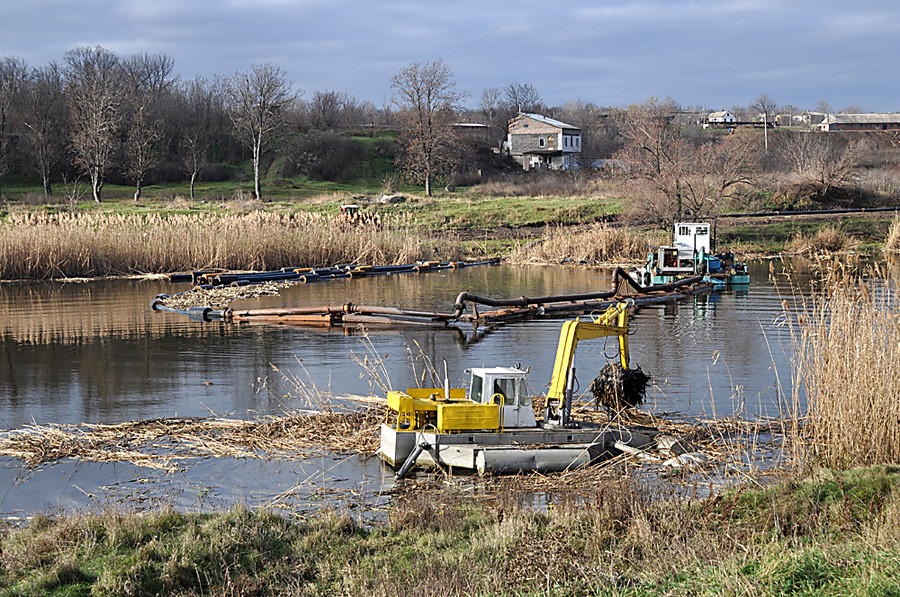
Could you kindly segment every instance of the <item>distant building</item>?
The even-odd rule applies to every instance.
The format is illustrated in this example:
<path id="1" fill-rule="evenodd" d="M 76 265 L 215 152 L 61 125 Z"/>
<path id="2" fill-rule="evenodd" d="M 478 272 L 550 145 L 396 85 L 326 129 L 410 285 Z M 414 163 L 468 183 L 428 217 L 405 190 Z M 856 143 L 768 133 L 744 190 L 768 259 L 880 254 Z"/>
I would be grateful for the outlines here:
<path id="1" fill-rule="evenodd" d="M 736 118 L 733 113 L 727 110 L 711 112 L 706 119 L 711 124 L 732 124 L 736 122 Z"/>
<path id="2" fill-rule="evenodd" d="M 840 131 L 863 131 L 896 130 L 900 129 L 900 114 L 896 113 L 886 114 L 828 114 L 816 127 L 821 131 L 829 132 Z"/>
<path id="3" fill-rule="evenodd" d="M 512 158 L 518 162 L 524 170 L 540 169 L 547 170 L 567 170 L 575 166 L 574 157 L 581 152 L 581 129 L 554 119 L 536 114 L 520 113 L 509 121 L 506 148 Z"/>

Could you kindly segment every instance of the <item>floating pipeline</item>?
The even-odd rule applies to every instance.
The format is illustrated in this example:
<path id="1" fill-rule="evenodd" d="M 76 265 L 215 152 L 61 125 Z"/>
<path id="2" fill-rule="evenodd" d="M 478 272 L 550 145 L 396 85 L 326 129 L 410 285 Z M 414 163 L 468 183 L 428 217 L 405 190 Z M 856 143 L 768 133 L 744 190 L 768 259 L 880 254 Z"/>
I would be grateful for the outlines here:
<path id="1" fill-rule="evenodd" d="M 167 307 L 162 301 L 167 295 L 160 295 L 151 304 L 150 308 L 185 314 L 194 321 L 216 321 L 278 325 L 331 327 L 356 324 L 379 325 L 417 325 L 445 327 L 462 322 L 475 325 L 508 322 L 537 317 L 563 317 L 605 309 L 626 297 L 632 299 L 637 306 L 677 300 L 694 295 L 710 292 L 714 287 L 700 275 L 661 285 L 641 286 L 623 268 L 616 268 L 612 274 L 612 289 L 608 291 L 540 297 L 522 297 L 506 299 L 495 299 L 462 292 L 457 297 L 452 311 L 442 312 L 382 306 L 361 305 L 349 302 L 341 305 L 236 310 L 228 308 L 219 310 L 208 307 L 195 307 L 185 310 L 178 310 Z M 479 313 L 478 306 L 494 308 Z M 467 311 L 467 304 L 471 304 L 471 311 Z"/>
<path id="2" fill-rule="evenodd" d="M 274 281 L 294 281 L 306 283 L 345 278 L 354 278 L 378 275 L 388 275 L 404 273 L 419 273 L 500 263 L 498 258 L 476 262 L 464 262 L 456 261 L 450 262 L 428 261 L 397 265 L 370 265 L 340 264 L 325 268 L 287 267 L 272 271 L 260 272 L 227 272 L 201 271 L 188 274 L 174 274 L 169 277 L 171 282 L 191 282 L 194 287 L 205 288 L 227 285 L 241 285 Z"/>

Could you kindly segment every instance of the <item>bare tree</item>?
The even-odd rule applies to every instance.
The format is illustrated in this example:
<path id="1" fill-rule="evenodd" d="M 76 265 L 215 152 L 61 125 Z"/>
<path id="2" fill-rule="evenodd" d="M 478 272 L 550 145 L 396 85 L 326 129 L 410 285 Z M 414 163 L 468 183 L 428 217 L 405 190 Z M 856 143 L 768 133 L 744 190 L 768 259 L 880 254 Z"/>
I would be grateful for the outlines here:
<path id="1" fill-rule="evenodd" d="M 169 96 L 175 84 L 174 69 L 174 61 L 170 56 L 141 53 L 126 58 L 121 62 L 126 82 L 127 110 L 126 156 L 127 160 L 127 173 L 135 183 L 134 201 L 140 201 L 143 183 L 148 174 L 157 164 L 161 152 L 162 132 L 162 120 L 160 115 L 163 98 Z"/>
<path id="2" fill-rule="evenodd" d="M 577 101 L 568 103 L 558 110 L 558 115 L 560 119 L 581 129 L 582 133 L 581 150 L 578 155 L 579 165 L 582 170 L 589 170 L 598 159 L 610 157 L 620 147 L 617 125 L 610 116 L 609 111 L 605 110 L 590 102 Z"/>
<path id="3" fill-rule="evenodd" d="M 778 152 L 784 164 L 804 183 L 811 183 L 820 188 L 819 195 L 824 198 L 833 188 L 845 186 L 854 183 L 858 175 L 865 148 L 863 140 L 857 139 L 847 142 L 842 138 L 832 134 L 825 134 L 805 131 L 793 132 L 783 136 Z"/>
<path id="4" fill-rule="evenodd" d="M 0 60 L 0 205 L 3 201 L 2 188 L 2 181 L 9 169 L 9 151 L 11 132 L 16 106 L 21 94 L 27 78 L 28 68 L 26 64 L 22 59 L 15 57 L 5 57 Z"/>
<path id="5" fill-rule="evenodd" d="M 317 91 L 313 95 L 308 105 L 311 126 L 317 130 L 335 130 L 349 127 L 358 122 L 361 109 L 357 101 L 346 93 L 335 91 Z"/>
<path id="6" fill-rule="evenodd" d="M 52 193 L 51 180 L 52 171 L 64 154 L 65 142 L 64 136 L 68 126 L 65 99 L 63 74 L 58 64 L 51 62 L 48 66 L 33 70 L 23 93 L 23 133 L 32 153 L 35 167 L 42 179 L 45 195 L 49 197 Z"/>
<path id="7" fill-rule="evenodd" d="M 215 84 L 201 77 L 197 77 L 183 86 L 180 95 L 184 103 L 182 114 L 185 120 L 182 127 L 181 150 L 182 163 L 190 176 L 190 199 L 195 199 L 195 185 L 200 172 L 209 162 L 209 155 L 214 126 L 215 114 L 222 112 L 221 99 Z"/>
<path id="8" fill-rule="evenodd" d="M 451 126 L 459 103 L 466 95 L 456 90 L 456 85 L 451 68 L 439 59 L 432 62 L 414 63 L 402 69 L 393 77 L 391 86 L 395 91 L 393 101 L 400 111 L 402 164 L 410 178 L 424 183 L 426 196 L 431 196 L 433 180 L 449 170 L 452 164 L 455 135 Z"/>
<path id="9" fill-rule="evenodd" d="M 535 87 L 531 84 L 514 82 L 507 85 L 504 91 L 504 103 L 510 108 L 518 112 L 522 112 L 531 113 L 539 111 L 544 108 L 540 95 Z"/>
<path id="10" fill-rule="evenodd" d="M 502 93 L 500 89 L 496 87 L 490 87 L 483 90 L 479 102 L 479 109 L 489 127 L 493 128 L 500 104 Z"/>
<path id="11" fill-rule="evenodd" d="M 260 176 L 260 167 L 263 154 L 282 129 L 285 115 L 298 96 L 279 67 L 268 63 L 260 65 L 253 65 L 248 73 L 237 72 L 223 82 L 225 107 L 234 127 L 237 136 L 251 151 L 251 157 L 254 173 L 254 192 L 257 198 L 262 199 Z"/>
<path id="12" fill-rule="evenodd" d="M 750 104 L 751 110 L 755 110 L 763 116 L 764 132 L 764 140 L 765 152 L 768 153 L 769 146 L 768 141 L 768 133 L 769 123 L 773 122 L 772 116 L 777 108 L 777 104 L 770 98 L 768 94 L 762 94 Z"/>
<path id="13" fill-rule="evenodd" d="M 818 101 L 815 111 L 825 114 L 832 114 L 833 110 L 829 103 L 823 99 Z"/>
<path id="14" fill-rule="evenodd" d="M 68 88 L 72 122 L 72 144 L 77 165 L 90 177 L 94 201 L 100 204 L 106 172 L 111 166 L 122 123 L 121 110 L 125 85 L 120 61 L 115 54 L 99 46 L 91 48 L 83 47 L 67 52 L 64 58 L 67 64 Z"/>
<path id="15" fill-rule="evenodd" d="M 632 210 L 639 219 L 666 222 L 688 211 L 694 214 L 706 214 L 714 210 L 722 199 L 728 199 L 753 182 L 751 177 L 756 167 L 752 154 L 754 147 L 752 142 L 738 135 L 731 136 L 719 141 L 708 139 L 686 139 L 674 118 L 680 108 L 670 99 L 662 101 L 652 98 L 643 104 L 630 107 L 620 118 L 620 130 L 626 145 L 614 156 L 628 164 L 622 175 L 633 184 L 637 200 Z"/>

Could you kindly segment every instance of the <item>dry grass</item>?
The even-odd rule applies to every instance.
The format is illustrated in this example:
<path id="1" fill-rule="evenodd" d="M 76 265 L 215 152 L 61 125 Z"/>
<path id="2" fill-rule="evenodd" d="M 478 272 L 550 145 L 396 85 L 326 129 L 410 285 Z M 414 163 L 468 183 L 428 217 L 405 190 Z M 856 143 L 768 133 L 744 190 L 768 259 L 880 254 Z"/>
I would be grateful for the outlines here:
<path id="1" fill-rule="evenodd" d="M 574 231 L 561 226 L 547 231 L 544 242 L 530 245 L 520 249 L 510 256 L 509 261 L 516 264 L 579 264 L 594 265 L 617 264 L 640 262 L 645 258 L 648 250 L 648 244 L 645 239 L 619 228 L 612 228 L 602 224 L 595 224 L 583 231 Z"/>
<path id="2" fill-rule="evenodd" d="M 208 268 L 266 270 L 290 266 L 319 267 L 340 263 L 403 263 L 426 257 L 422 238 L 402 226 L 394 226 L 390 222 L 355 225 L 318 215 L 304 214 L 276 214 L 256 211 L 243 215 L 158 215 L 48 214 L 11 214 L 0 228 L 0 279 L 101 276 L 140 273 L 159 273 Z"/>
<path id="3" fill-rule="evenodd" d="M 827 279 L 824 286 L 829 291 L 806 305 L 798 316 L 799 328 L 795 334 L 794 392 L 805 389 L 808 403 L 808 423 L 806 427 L 812 454 L 828 465 L 841 468 L 881 463 L 900 463 L 900 317 L 898 302 L 900 293 L 894 283 L 874 272 L 863 278 L 836 273 Z"/>
<path id="4" fill-rule="evenodd" d="M 886 238 L 884 247 L 886 251 L 895 252 L 900 252 L 900 217 L 895 217 L 891 224 Z"/>
<path id="5" fill-rule="evenodd" d="M 812 235 L 807 235 L 800 231 L 788 242 L 787 248 L 790 253 L 809 255 L 816 255 L 850 251 L 858 245 L 857 241 L 838 228 L 831 226 L 825 226 Z"/>
<path id="6" fill-rule="evenodd" d="M 586 176 L 575 176 L 570 173 L 547 172 L 538 174 L 532 173 L 521 173 L 511 174 L 503 178 L 486 182 L 472 186 L 469 190 L 478 195 L 494 197 L 537 197 L 560 196 L 594 196 L 606 194 L 610 189 L 612 185 L 606 181 Z"/>

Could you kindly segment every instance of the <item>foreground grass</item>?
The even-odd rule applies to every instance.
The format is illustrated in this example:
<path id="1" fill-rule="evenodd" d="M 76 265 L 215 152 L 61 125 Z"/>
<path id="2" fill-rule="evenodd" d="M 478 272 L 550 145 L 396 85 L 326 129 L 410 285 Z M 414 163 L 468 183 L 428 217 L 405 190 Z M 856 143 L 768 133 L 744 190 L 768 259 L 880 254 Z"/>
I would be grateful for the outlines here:
<path id="1" fill-rule="evenodd" d="M 0 595 L 232 595 L 397 595 L 414 593 L 424 595 L 488 594 L 493 595 L 644 595 L 686 594 L 709 595 L 900 595 L 900 468 L 881 466 L 838 473 L 823 471 L 762 489 L 740 489 L 702 500 L 659 501 L 627 480 L 612 482 L 602 494 L 579 498 L 560 498 L 545 514 L 516 505 L 514 501 L 442 504 L 426 494 L 398 502 L 387 522 L 366 526 L 347 516 L 334 513 L 302 515 L 292 520 L 270 513 L 239 509 L 219 514 L 107 514 L 35 519 L 28 528 L 0 531 Z"/>

